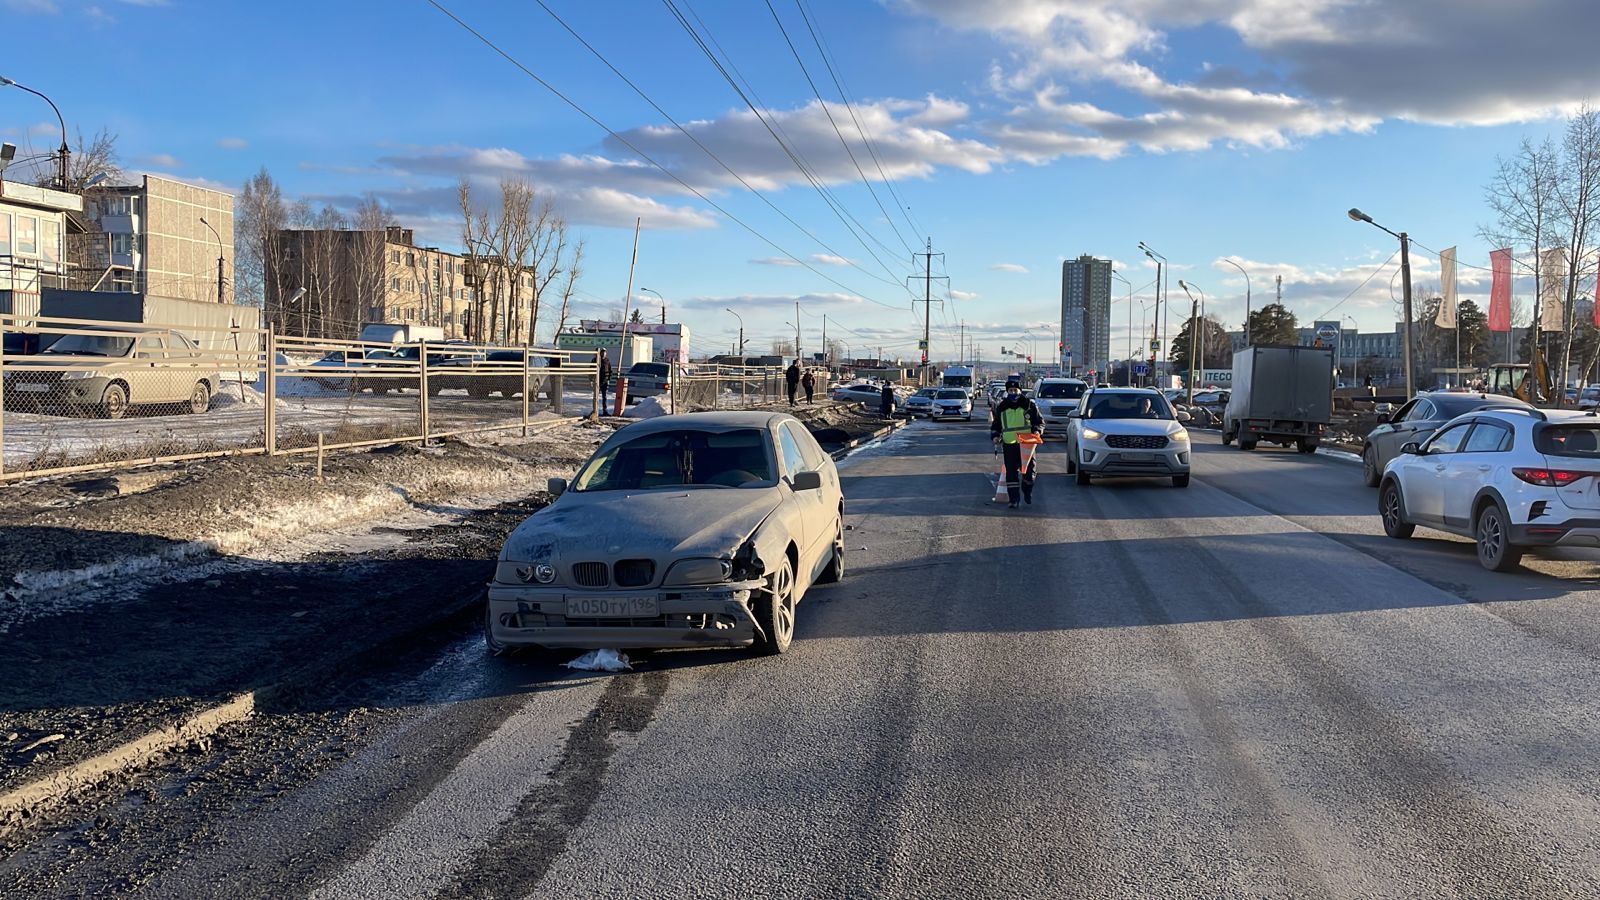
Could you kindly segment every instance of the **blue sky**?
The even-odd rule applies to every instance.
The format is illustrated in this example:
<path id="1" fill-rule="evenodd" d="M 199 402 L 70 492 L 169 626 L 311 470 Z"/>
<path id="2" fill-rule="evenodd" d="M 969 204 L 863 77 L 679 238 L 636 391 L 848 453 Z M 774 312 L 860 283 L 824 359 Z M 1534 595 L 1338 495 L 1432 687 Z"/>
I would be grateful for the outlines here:
<path id="1" fill-rule="evenodd" d="M 1343 216 L 1353 204 L 1433 249 L 1459 244 L 1462 263 L 1486 265 L 1484 188 L 1498 156 L 1552 132 L 1600 75 L 1600 60 L 1577 29 L 1538 25 L 1591 21 L 1587 0 L 1486 4 L 1428 0 L 1389 5 L 1340 0 L 814 0 L 772 2 L 878 195 L 874 198 L 844 152 L 764 0 L 675 0 L 686 17 L 698 17 L 819 178 L 870 237 L 854 238 L 660 2 L 547 0 L 551 9 L 775 205 L 821 240 L 811 239 L 738 184 L 592 56 L 534 1 L 451 0 L 443 4 L 688 183 L 812 269 L 803 268 L 647 164 L 423 0 L 267 4 L 186 0 L 0 0 L 10 41 L 1 73 L 50 94 L 74 129 L 114 131 L 127 166 L 234 189 L 263 165 L 294 195 L 343 206 L 372 190 L 432 244 L 455 245 L 454 183 L 520 174 L 551 194 L 589 247 L 583 314 L 621 309 L 634 215 L 645 218 L 636 283 L 666 296 L 670 318 L 692 325 L 697 353 L 730 345 L 739 309 L 754 349 L 791 330 L 797 296 L 808 350 L 817 347 L 824 312 L 833 338 L 913 356 L 919 317 L 899 279 L 915 270 L 907 250 L 931 235 L 952 291 L 934 311 L 934 356 L 954 355 L 953 325 L 964 320 L 987 355 L 1016 344 L 1024 327 L 1058 320 L 1060 261 L 1085 252 L 1123 262 L 1136 286 L 1152 278 L 1136 245 L 1144 240 L 1174 262 L 1175 275 L 1198 285 L 1231 328 L 1243 319 L 1244 279 L 1218 258 L 1233 257 L 1250 271 L 1258 304 L 1281 274 L 1286 303 L 1303 319 L 1352 315 L 1363 329 L 1386 328 L 1394 316 L 1390 237 Z M 0 134 L 43 152 L 57 140 L 50 110 L 30 94 L 0 89 Z M 855 105 L 843 106 L 800 14 L 803 7 L 819 30 Z M 1113 355 L 1126 345 L 1126 300 L 1113 309 Z M 1462 293 L 1482 299 L 1488 284 L 1464 268 Z M 1417 282 L 1430 280 L 1431 254 L 1418 251 Z M 873 161 L 849 117 L 853 111 L 873 140 Z"/>

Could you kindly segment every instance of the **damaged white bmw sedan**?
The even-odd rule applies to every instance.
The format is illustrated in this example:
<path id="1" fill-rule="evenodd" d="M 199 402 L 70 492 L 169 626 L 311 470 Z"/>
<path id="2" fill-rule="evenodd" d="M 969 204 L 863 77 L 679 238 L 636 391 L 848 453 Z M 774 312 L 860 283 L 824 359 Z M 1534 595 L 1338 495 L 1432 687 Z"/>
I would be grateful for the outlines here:
<path id="1" fill-rule="evenodd" d="M 799 421 L 790 415 L 766 412 L 729 412 L 665 416 L 629 425 L 608 439 L 581 468 L 570 486 L 561 479 L 550 480 L 557 500 L 522 523 L 507 540 L 488 591 L 484 639 L 492 653 L 519 647 L 583 648 L 751 647 L 771 655 L 786 651 L 794 636 L 796 607 L 813 584 L 837 581 L 845 575 L 843 500 L 836 466 Z"/>

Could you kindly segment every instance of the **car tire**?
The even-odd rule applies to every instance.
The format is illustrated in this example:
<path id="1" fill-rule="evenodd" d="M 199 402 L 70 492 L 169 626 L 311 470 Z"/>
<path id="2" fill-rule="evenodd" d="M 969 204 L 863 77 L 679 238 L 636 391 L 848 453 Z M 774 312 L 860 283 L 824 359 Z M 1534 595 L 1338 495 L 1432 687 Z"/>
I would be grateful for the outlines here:
<path id="1" fill-rule="evenodd" d="M 1186 474 L 1176 475 L 1172 476 L 1172 485 L 1176 488 L 1187 488 L 1190 483 L 1190 474 Z"/>
<path id="2" fill-rule="evenodd" d="M 1397 482 L 1390 480 L 1384 484 L 1380 490 L 1379 500 L 1380 514 L 1386 536 L 1396 539 L 1406 539 L 1412 537 L 1416 527 L 1404 519 L 1404 504 L 1403 495 Z"/>
<path id="3" fill-rule="evenodd" d="M 191 395 L 188 405 L 188 411 L 192 414 L 204 414 L 209 408 L 211 399 L 210 388 L 203 382 L 198 382 Z"/>
<path id="4" fill-rule="evenodd" d="M 836 535 L 832 549 L 832 557 L 829 563 L 817 579 L 817 584 L 831 584 L 840 582 L 844 579 L 846 570 L 845 555 L 845 535 L 844 524 L 841 515 L 836 528 Z"/>
<path id="5" fill-rule="evenodd" d="M 389 387 L 382 385 L 373 385 L 371 389 L 374 395 L 384 395 L 388 393 Z"/>
<path id="6" fill-rule="evenodd" d="M 1252 439 L 1248 440 L 1241 439 L 1238 445 L 1240 450 L 1247 452 L 1255 451 L 1257 444 L 1257 440 Z"/>
<path id="7" fill-rule="evenodd" d="M 1297 449 L 1300 454 L 1313 454 L 1317 448 L 1317 443 L 1309 439 L 1301 439 L 1297 444 Z"/>
<path id="8" fill-rule="evenodd" d="M 773 575 L 767 589 L 760 592 L 753 601 L 753 612 L 760 629 L 753 648 L 760 655 L 781 655 L 789 649 L 793 640 L 795 617 L 795 572 L 793 562 L 785 555 L 783 565 Z"/>
<path id="9" fill-rule="evenodd" d="M 1474 524 L 1474 538 L 1478 561 L 1488 571 L 1505 572 L 1517 568 L 1521 562 L 1524 550 L 1511 544 L 1508 517 L 1497 503 L 1486 503 L 1480 511 Z"/>
<path id="10" fill-rule="evenodd" d="M 1075 467 L 1075 480 L 1077 485 L 1083 486 L 1087 486 L 1091 484 L 1091 477 L 1088 472 L 1084 470 L 1081 466 Z"/>
<path id="11" fill-rule="evenodd" d="M 127 414 L 129 403 L 128 391 L 122 385 L 113 383 L 107 386 L 103 393 L 99 407 L 101 417 L 108 419 L 121 419 Z"/>
<path id="12" fill-rule="evenodd" d="M 1075 461 L 1075 455 L 1069 448 L 1066 463 L 1066 474 L 1073 475 L 1077 472 L 1077 465 Z"/>
<path id="13" fill-rule="evenodd" d="M 1363 451 L 1362 455 L 1363 473 L 1363 481 L 1366 487 L 1377 487 L 1381 479 L 1381 472 L 1378 467 L 1375 447 L 1368 445 Z"/>
<path id="14" fill-rule="evenodd" d="M 1230 445 L 1234 439 L 1234 435 L 1226 431 L 1224 431 L 1221 436 L 1221 443 L 1224 447 Z"/>

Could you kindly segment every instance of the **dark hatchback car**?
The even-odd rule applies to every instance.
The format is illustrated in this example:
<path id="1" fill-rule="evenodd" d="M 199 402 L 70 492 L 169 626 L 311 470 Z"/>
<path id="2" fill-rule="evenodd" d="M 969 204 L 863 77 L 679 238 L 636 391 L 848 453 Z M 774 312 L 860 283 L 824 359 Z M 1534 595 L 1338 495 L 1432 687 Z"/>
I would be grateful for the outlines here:
<path id="1" fill-rule="evenodd" d="M 1410 442 L 1423 443 L 1441 426 L 1458 416 L 1484 408 L 1529 408 L 1529 404 L 1513 397 L 1468 393 L 1431 392 L 1418 394 L 1371 431 L 1363 442 L 1363 480 L 1368 487 L 1377 487 L 1388 462 L 1400 454 L 1400 448 Z"/>

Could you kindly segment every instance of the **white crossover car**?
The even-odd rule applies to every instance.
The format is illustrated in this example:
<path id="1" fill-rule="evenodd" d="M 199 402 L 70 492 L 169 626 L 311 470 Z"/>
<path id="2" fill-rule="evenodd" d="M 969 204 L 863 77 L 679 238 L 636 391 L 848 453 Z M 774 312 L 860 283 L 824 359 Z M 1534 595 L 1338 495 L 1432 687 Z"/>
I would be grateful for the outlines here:
<path id="1" fill-rule="evenodd" d="M 1473 538 L 1480 565 L 1497 572 L 1515 568 L 1528 548 L 1554 545 L 1600 547 L 1600 420 L 1590 413 L 1567 410 L 1490 408 L 1461 415 L 1445 424 L 1423 443 L 1408 442 L 1385 468 L 1379 487 L 1379 510 L 1388 536 L 1405 539 L 1420 525 Z"/>
<path id="2" fill-rule="evenodd" d="M 930 418 L 962 418 L 968 421 L 972 419 L 973 409 L 970 395 L 965 388 L 939 388 L 934 399 Z"/>
<path id="3" fill-rule="evenodd" d="M 835 464 L 796 418 L 782 413 L 740 411 L 657 417 L 624 427 L 607 440 L 581 468 L 572 483 L 551 479 L 555 501 L 520 524 L 504 543 L 487 598 L 485 638 L 491 652 L 529 646 L 560 648 L 753 647 L 767 653 L 784 653 L 794 636 L 796 607 L 813 585 L 841 580 L 845 570 L 842 492 Z"/>
<path id="4" fill-rule="evenodd" d="M 1067 434 L 1067 469 L 1080 485 L 1090 485 L 1092 477 L 1113 476 L 1168 476 L 1175 487 L 1187 487 L 1190 481 L 1191 445 L 1187 430 L 1165 398 L 1157 391 L 1145 388 L 1096 388 L 1086 393 L 1071 419 Z"/>
<path id="5" fill-rule="evenodd" d="M 1064 431 L 1083 396 L 1089 389 L 1087 382 L 1073 378 L 1043 378 L 1035 385 L 1036 404 L 1043 419 L 1047 426 L 1056 426 L 1058 431 Z"/>
<path id="6" fill-rule="evenodd" d="M 922 388 L 906 399 L 905 410 L 911 417 L 923 416 L 933 416 L 934 400 L 940 389 L 936 388 Z"/>

